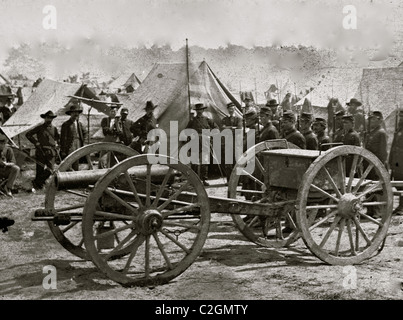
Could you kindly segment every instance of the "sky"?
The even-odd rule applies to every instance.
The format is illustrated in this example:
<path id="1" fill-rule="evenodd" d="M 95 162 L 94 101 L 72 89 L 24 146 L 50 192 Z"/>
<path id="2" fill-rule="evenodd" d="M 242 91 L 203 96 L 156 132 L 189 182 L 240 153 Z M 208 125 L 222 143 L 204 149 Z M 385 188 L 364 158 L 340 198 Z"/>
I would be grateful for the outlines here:
<path id="1" fill-rule="evenodd" d="M 170 45 L 174 50 L 184 46 L 188 37 L 189 44 L 209 48 L 225 47 L 229 43 L 248 47 L 278 45 L 301 45 L 349 50 L 352 46 L 362 48 L 390 48 L 393 44 L 401 46 L 402 29 L 400 20 L 403 15 L 403 7 L 400 0 L 308 0 L 304 1 L 300 0 L 0 0 L 0 44 L 0 61 L 6 57 L 8 49 L 23 42 L 30 43 L 56 41 L 67 47 L 75 46 L 84 39 L 92 39 L 101 46 L 111 45 L 134 46 Z M 342 24 L 348 14 L 342 11 L 346 5 L 353 5 L 356 10 L 357 20 L 357 29 L 345 29 Z M 45 29 L 43 23 L 48 17 L 49 12 L 42 11 L 49 4 L 56 9 L 56 29 Z"/>

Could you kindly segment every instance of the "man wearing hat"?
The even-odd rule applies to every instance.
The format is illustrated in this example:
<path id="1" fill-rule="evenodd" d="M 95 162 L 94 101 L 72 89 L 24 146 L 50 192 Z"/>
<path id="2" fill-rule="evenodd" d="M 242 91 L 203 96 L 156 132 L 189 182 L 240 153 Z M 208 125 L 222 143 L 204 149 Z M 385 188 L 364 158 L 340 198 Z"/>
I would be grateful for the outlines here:
<path id="1" fill-rule="evenodd" d="M 16 180 L 20 172 L 20 168 L 16 164 L 16 160 L 13 151 L 7 144 L 8 139 L 4 134 L 0 133 L 0 178 L 5 179 L 1 185 L 0 191 L 6 195 L 12 197 L 12 191 Z"/>
<path id="2" fill-rule="evenodd" d="M 196 103 L 195 106 L 196 116 L 190 120 L 186 128 L 193 129 L 197 131 L 199 138 L 199 164 L 192 164 L 192 169 L 197 172 L 204 185 L 208 186 L 208 164 L 202 164 L 202 162 L 208 163 L 210 159 L 210 154 L 203 154 L 203 143 L 209 143 L 207 147 L 210 152 L 211 148 L 210 142 L 209 142 L 202 138 L 202 130 L 207 129 L 211 130 L 219 127 L 217 125 L 212 119 L 210 119 L 202 114 L 207 107 L 202 103 Z"/>
<path id="3" fill-rule="evenodd" d="M 348 102 L 346 104 L 348 107 L 348 113 L 354 117 L 354 129 L 358 132 L 363 133 L 365 124 L 365 118 L 364 111 L 361 107 L 362 107 L 362 103 L 358 100 L 354 98 L 353 98 Z"/>
<path id="4" fill-rule="evenodd" d="M 151 101 L 147 101 L 144 110 L 147 113 L 133 124 L 133 137 L 134 135 L 133 143 L 130 145 L 132 148 L 140 153 L 147 152 L 147 147 L 148 140 L 147 138 L 149 131 L 157 128 L 157 123 L 156 119 L 154 115 L 154 111 L 157 106 Z"/>
<path id="5" fill-rule="evenodd" d="M 309 150 L 318 150 L 318 140 L 315 134 L 312 130 L 313 116 L 313 114 L 308 112 L 302 112 L 300 119 L 300 128 L 301 132 L 304 136 L 306 143 L 306 149 Z"/>
<path id="6" fill-rule="evenodd" d="M 109 115 L 108 117 L 104 117 L 101 121 L 101 123 L 102 131 L 105 137 L 104 140 L 106 142 L 119 142 L 119 135 L 120 137 L 122 131 L 120 126 L 119 121 L 117 114 L 118 105 L 116 104 L 111 104 L 110 106 Z"/>
<path id="7" fill-rule="evenodd" d="M 259 142 L 268 140 L 279 139 L 279 133 L 277 129 L 273 124 L 271 118 L 272 120 L 272 111 L 270 108 L 266 107 L 262 107 L 260 110 L 260 117 L 263 128 L 261 131 L 259 138 Z"/>
<path id="8" fill-rule="evenodd" d="M 306 142 L 305 138 L 302 134 L 302 133 L 297 130 L 295 126 L 296 122 L 296 118 L 293 112 L 291 111 L 284 111 L 282 119 L 281 117 L 282 125 L 282 138 L 286 139 L 289 142 L 294 144 L 300 148 L 302 149 L 306 149 Z"/>
<path id="9" fill-rule="evenodd" d="M 383 114 L 379 111 L 372 111 L 368 118 L 369 128 L 369 132 L 367 136 L 366 135 L 366 140 L 364 146 L 365 148 L 374 154 L 380 159 L 382 163 L 386 165 L 388 153 L 387 155 L 387 142 L 388 138 L 387 134 L 385 130 L 382 126 L 383 120 Z"/>
<path id="10" fill-rule="evenodd" d="M 245 110 L 244 112 L 245 114 L 251 110 L 255 111 L 255 112 L 257 111 L 255 105 L 254 107 L 254 102 L 250 94 L 249 94 L 244 97 L 245 106 Z"/>
<path id="11" fill-rule="evenodd" d="M 344 139 L 344 134 L 343 119 L 342 119 L 345 114 L 345 111 L 343 110 L 339 110 L 341 111 L 336 112 L 334 120 L 333 136 L 332 139 L 334 143 L 340 142 L 342 143 Z"/>
<path id="12" fill-rule="evenodd" d="M 71 117 L 62 124 L 61 128 L 60 141 L 60 148 L 61 158 L 64 159 L 68 155 L 74 151 L 84 146 L 84 144 L 86 133 L 83 124 L 79 121 L 79 117 L 82 112 L 83 111 L 78 102 L 74 102 L 65 113 Z M 79 162 L 78 161 L 72 165 L 72 170 L 78 171 Z"/>
<path id="13" fill-rule="evenodd" d="M 134 122 L 128 119 L 127 118 L 129 113 L 128 108 L 122 108 L 120 114 L 120 126 L 122 129 L 120 140 L 123 144 L 127 146 L 131 144 L 133 139 L 133 133 L 131 133 L 135 130 L 134 127 Z"/>
<path id="14" fill-rule="evenodd" d="M 56 127 L 52 125 L 52 122 L 57 116 L 50 110 L 39 116 L 44 119 L 44 123 L 41 124 L 30 130 L 26 133 L 26 137 L 31 143 L 35 145 L 36 150 L 35 155 L 37 161 L 36 168 L 36 176 L 33 182 L 33 192 L 36 189 L 42 189 L 47 179 L 52 174 L 58 153 L 57 149 L 59 146 L 60 137 Z"/>
<path id="15" fill-rule="evenodd" d="M 323 147 L 320 146 L 323 144 L 330 143 L 330 139 L 328 135 L 326 134 L 327 122 L 324 118 L 318 117 L 317 117 L 313 123 L 312 128 L 317 138 L 320 150 L 324 151 L 329 149 L 329 146 Z"/>
<path id="16" fill-rule="evenodd" d="M 390 151 L 389 158 L 389 163 L 391 171 L 391 178 L 398 181 L 403 181 L 403 108 L 397 112 L 396 116 L 398 117 L 397 129 L 396 127 Z M 401 194 L 399 198 L 399 204 L 397 208 L 393 212 L 393 214 L 398 215 L 403 215 L 403 195 Z M 403 187 L 396 187 L 399 191 L 403 191 Z"/>
<path id="17" fill-rule="evenodd" d="M 276 99 L 270 99 L 266 104 L 265 106 L 270 108 L 271 112 L 271 122 L 276 128 L 279 133 L 280 131 L 280 118 L 281 118 L 279 113 L 278 108 L 279 105 Z"/>

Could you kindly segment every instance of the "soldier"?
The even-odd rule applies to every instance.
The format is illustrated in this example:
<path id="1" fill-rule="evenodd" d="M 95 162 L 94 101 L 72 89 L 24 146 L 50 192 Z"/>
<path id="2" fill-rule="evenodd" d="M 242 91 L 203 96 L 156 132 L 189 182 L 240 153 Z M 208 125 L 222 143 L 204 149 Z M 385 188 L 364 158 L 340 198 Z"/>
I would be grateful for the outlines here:
<path id="1" fill-rule="evenodd" d="M 392 179 L 399 181 L 403 181 L 403 110 L 400 110 L 396 115 L 399 119 L 394 135 L 390 151 L 389 158 L 389 163 L 391 171 L 391 175 Z M 399 198 L 399 204 L 397 208 L 393 212 L 393 214 L 398 215 L 403 215 L 403 195 L 401 194 Z M 403 191 L 403 187 L 396 187 L 399 191 Z"/>
<path id="2" fill-rule="evenodd" d="M 261 131 L 259 138 L 259 142 L 267 140 L 279 139 L 279 133 L 277 129 L 273 124 L 271 119 L 273 118 L 272 111 L 271 109 L 266 107 L 262 107 L 260 111 L 261 123 L 262 121 L 263 128 Z"/>
<path id="3" fill-rule="evenodd" d="M 315 134 L 311 129 L 313 121 L 313 114 L 308 112 L 302 112 L 300 119 L 300 130 L 301 132 L 304 136 L 306 143 L 306 149 L 309 150 L 318 150 L 318 140 Z"/>
<path id="4" fill-rule="evenodd" d="M 12 192 L 15 182 L 20 172 L 20 167 L 16 164 L 16 160 L 13 151 L 10 147 L 6 145 L 8 140 L 6 136 L 0 133 L 0 178 L 6 179 L 2 182 L 0 192 L 1 192 L 10 197 L 13 197 Z"/>
<path id="5" fill-rule="evenodd" d="M 242 129 L 243 125 L 242 122 L 242 118 L 235 114 L 235 103 L 231 102 L 227 104 L 229 116 L 224 117 L 222 121 L 222 130 L 227 129 L 231 129 L 233 134 L 232 137 L 232 150 L 227 150 L 225 143 L 225 139 L 222 139 L 221 148 L 221 159 L 225 161 L 225 152 L 232 152 L 232 163 L 225 163 L 224 169 L 228 182 L 230 177 L 231 173 L 236 161 L 235 156 L 235 144 L 236 142 L 234 129 Z"/>
<path id="6" fill-rule="evenodd" d="M 280 119 L 281 117 L 278 108 L 279 105 L 276 99 L 271 99 L 266 103 L 266 107 L 269 107 L 271 110 L 271 119 L 270 119 L 272 123 L 276 128 L 279 133 L 280 131 Z"/>
<path id="7" fill-rule="evenodd" d="M 282 138 L 286 139 L 289 142 L 294 144 L 300 148 L 302 149 L 306 149 L 306 141 L 304 136 L 297 130 L 295 126 L 296 124 L 296 118 L 293 112 L 291 111 L 287 111 L 283 113 L 283 117 L 281 118 L 283 131 L 282 134 Z"/>
<path id="8" fill-rule="evenodd" d="M 253 144 L 251 143 L 248 144 L 246 140 L 249 136 L 249 139 L 251 136 L 246 135 L 244 138 L 244 149 L 245 151 L 248 145 L 252 145 L 258 142 L 259 140 L 260 134 L 263 128 L 264 127 L 259 124 L 259 118 L 257 113 L 254 109 L 250 109 L 249 111 L 245 113 L 244 117 L 245 121 L 245 133 L 250 132 L 248 131 L 252 129 L 256 131 L 254 136 L 255 140 Z"/>
<path id="9" fill-rule="evenodd" d="M 154 115 L 154 111 L 157 106 L 158 105 L 154 105 L 152 101 L 147 101 L 144 109 L 146 113 L 143 117 L 137 120 L 133 125 L 133 134 L 134 138 L 132 144 L 130 145 L 132 148 L 140 153 L 146 153 L 148 148 L 148 142 L 147 138 L 149 131 L 157 128 L 157 123 L 156 119 Z"/>
<path id="10" fill-rule="evenodd" d="M 361 102 L 354 98 L 352 98 L 347 104 L 348 108 L 347 112 L 354 117 L 354 130 L 361 133 L 364 132 L 365 124 L 365 117 L 363 109 L 361 108 L 362 104 Z"/>
<path id="11" fill-rule="evenodd" d="M 313 123 L 312 128 L 317 138 L 320 151 L 321 150 L 328 150 L 330 146 L 321 147 L 321 145 L 328 143 L 330 143 L 330 139 L 328 135 L 326 134 L 327 122 L 324 118 L 318 117 L 317 117 Z"/>
<path id="12" fill-rule="evenodd" d="M 16 109 L 13 103 L 15 95 L 13 94 L 7 97 L 7 99 L 6 104 L 2 107 L 0 109 L 0 114 L 1 112 L 3 116 L 2 119 L 2 123 L 5 123 L 16 111 Z"/>
<path id="13" fill-rule="evenodd" d="M 208 164 L 203 164 L 203 162 L 208 163 L 210 159 L 210 155 L 211 147 L 210 143 L 207 139 L 203 139 L 202 132 L 203 129 L 208 129 L 212 130 L 218 127 L 214 121 L 210 119 L 203 115 L 204 110 L 207 108 L 203 103 L 196 103 L 195 106 L 196 116 L 188 122 L 187 128 L 193 129 L 197 131 L 199 139 L 199 164 L 192 164 L 192 169 L 197 172 L 200 178 L 205 186 L 209 186 L 208 179 Z M 203 144 L 208 144 L 209 145 L 205 145 L 205 149 L 209 150 L 208 154 L 203 154 Z"/>
<path id="14" fill-rule="evenodd" d="M 250 95 L 246 95 L 245 100 L 244 98 L 245 106 L 245 114 L 251 110 L 255 111 L 256 113 L 257 111 L 252 98 Z"/>
<path id="15" fill-rule="evenodd" d="M 333 135 L 333 139 L 332 139 L 334 143 L 342 143 L 344 138 L 344 130 L 343 123 L 342 119 L 345 114 L 345 111 L 343 110 L 339 110 L 335 115 L 334 124 Z"/>
<path id="16" fill-rule="evenodd" d="M 368 118 L 369 132 L 366 138 L 365 144 L 365 148 L 371 152 L 379 158 L 384 165 L 388 164 L 387 163 L 387 142 L 388 138 L 385 130 L 382 126 L 383 120 L 383 114 L 379 111 L 372 111 Z"/>
<path id="17" fill-rule="evenodd" d="M 354 129 L 354 117 L 351 115 L 346 115 L 342 117 L 343 129 L 343 134 L 341 138 L 341 142 L 346 145 L 352 145 L 359 146 L 361 145 L 359 133 Z"/>
<path id="18" fill-rule="evenodd" d="M 84 144 L 86 133 L 83 124 L 79 121 L 79 117 L 83 110 L 77 103 L 73 103 L 70 107 L 65 113 L 71 117 L 61 125 L 60 143 L 60 148 L 61 158 L 64 159 L 65 158 L 74 151 L 84 146 Z M 78 171 L 79 160 L 72 165 L 72 170 Z"/>
<path id="19" fill-rule="evenodd" d="M 120 114 L 120 127 L 122 130 L 120 138 L 120 140 L 123 144 L 127 146 L 131 144 L 133 139 L 134 123 L 134 122 L 128 119 L 127 120 L 128 112 L 129 114 L 128 108 L 122 108 Z"/>
<path id="20" fill-rule="evenodd" d="M 116 104 L 112 104 L 110 107 L 109 113 L 109 117 L 106 117 L 101 120 L 101 123 L 102 131 L 105 137 L 103 141 L 108 142 L 118 142 L 120 141 L 119 137 L 121 136 L 122 132 L 122 130 L 119 123 L 119 118 L 117 115 L 117 111 L 118 107 Z"/>
<path id="21" fill-rule="evenodd" d="M 33 187 L 32 191 L 34 192 L 38 189 L 42 189 L 47 179 L 53 170 L 58 154 L 57 147 L 58 149 L 60 137 L 57 128 L 52 125 L 52 122 L 57 116 L 50 110 L 39 116 L 44 119 L 44 123 L 35 127 L 26 133 L 26 137 L 31 143 L 35 145 L 36 150 L 35 154 L 37 162 L 36 167 L 36 176 L 33 182 Z"/>

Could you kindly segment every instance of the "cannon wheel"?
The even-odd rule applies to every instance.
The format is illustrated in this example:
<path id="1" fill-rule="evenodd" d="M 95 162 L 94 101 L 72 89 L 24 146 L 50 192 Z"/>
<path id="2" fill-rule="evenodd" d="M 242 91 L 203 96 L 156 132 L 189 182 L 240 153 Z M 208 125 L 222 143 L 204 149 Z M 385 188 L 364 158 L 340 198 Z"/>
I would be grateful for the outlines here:
<path id="1" fill-rule="evenodd" d="M 260 202 L 264 201 L 268 202 L 286 200 L 278 198 L 281 194 L 273 195 L 269 200 L 267 197 L 265 179 L 267 182 L 269 172 L 264 168 L 260 155 L 263 151 L 274 149 L 284 149 L 286 148 L 299 149 L 297 146 L 282 139 L 278 140 L 270 140 L 261 142 L 248 149 L 239 159 L 232 171 L 228 185 L 228 197 L 244 200 L 246 199 L 239 193 L 251 194 L 255 196 L 246 201 L 256 202 Z M 236 226 L 247 239 L 261 246 L 278 248 L 288 246 L 299 238 L 299 234 L 296 228 L 296 221 L 293 206 L 284 206 L 278 214 L 276 218 L 272 217 L 261 219 L 257 216 L 250 216 L 248 221 L 246 215 L 232 214 L 232 218 Z M 241 191 L 239 186 L 242 181 L 239 177 L 245 177 L 243 181 L 256 181 L 259 190 L 250 190 L 243 185 Z M 236 173 L 244 170 L 252 159 L 255 161 L 255 172 L 251 175 L 247 174 L 242 176 Z M 286 218 L 294 230 L 293 232 L 286 234 L 281 234 L 286 222 Z M 256 228 L 254 224 L 260 225 Z"/>
<path id="2" fill-rule="evenodd" d="M 98 181 L 93 191 L 87 199 L 84 210 L 82 227 L 85 246 L 94 264 L 111 279 L 125 286 L 150 286 L 166 283 L 186 270 L 200 254 L 208 234 L 210 218 L 209 198 L 198 176 L 188 167 L 169 157 L 159 156 L 160 163 L 168 163 L 163 165 L 167 172 L 156 194 L 152 194 L 149 187 L 152 182 L 152 174 L 153 166 L 148 159 L 148 155 L 141 155 L 127 159 L 115 166 Z M 126 227 L 112 230 L 115 235 L 119 234 L 123 240 L 111 247 L 106 255 L 99 251 L 97 242 L 102 238 L 103 234 L 97 234 L 93 228 L 94 220 L 101 217 L 125 221 Z M 112 197 L 129 210 L 125 215 L 108 212 L 100 211 L 95 204 L 104 196 Z M 137 188 L 128 172 L 135 167 L 142 168 L 148 172 L 144 179 L 145 192 Z M 131 251 L 127 256 L 112 260 L 107 258 L 115 252 L 127 247 Z M 115 181 L 119 179 L 127 182 L 126 191 L 115 187 Z M 171 183 L 167 182 L 174 172 L 177 177 L 179 172 L 183 180 Z M 191 194 L 190 198 L 181 198 L 181 194 Z"/>
<path id="3" fill-rule="evenodd" d="M 324 262 L 334 265 L 350 265 L 359 263 L 371 257 L 374 252 L 379 249 L 386 236 L 392 213 L 393 195 L 388 172 L 378 158 L 370 152 L 360 147 L 352 146 L 341 146 L 333 149 L 320 156 L 313 162 L 304 175 L 297 198 L 297 221 L 301 231 L 303 240 L 311 252 Z M 323 210 L 323 214 L 312 224 L 307 213 L 311 209 Z M 326 203 L 322 205 L 314 200 L 314 193 L 319 194 L 327 199 Z M 378 212 L 379 217 L 373 216 L 374 211 Z M 373 208 L 377 210 L 372 209 L 372 215 L 367 211 Z M 368 179 L 369 173 L 372 180 Z"/>
<path id="4" fill-rule="evenodd" d="M 81 164 L 79 170 L 92 170 L 97 168 L 97 162 L 94 165 L 90 155 L 105 152 L 106 157 L 112 156 L 116 154 L 120 154 L 126 156 L 131 156 L 138 155 L 138 152 L 129 147 L 121 144 L 106 142 L 101 142 L 88 145 L 81 148 L 68 155 L 61 163 L 58 168 L 59 172 L 71 170 L 72 164 L 83 158 L 87 158 L 87 164 L 84 169 Z M 46 190 L 45 201 L 45 209 L 54 210 L 61 213 L 73 210 L 79 210 L 81 214 L 85 203 L 79 200 L 87 198 L 88 194 L 85 190 L 61 191 L 57 191 L 54 179 L 51 180 Z M 73 221 L 66 226 L 56 226 L 53 221 L 48 221 L 49 228 L 59 243 L 67 250 L 71 253 L 83 259 L 89 260 L 89 258 L 83 244 L 83 239 L 81 235 L 81 221 Z M 64 203 L 57 203 L 57 195 L 61 192 L 68 192 L 72 195 L 71 206 Z M 92 165 L 87 165 L 89 161 Z"/>

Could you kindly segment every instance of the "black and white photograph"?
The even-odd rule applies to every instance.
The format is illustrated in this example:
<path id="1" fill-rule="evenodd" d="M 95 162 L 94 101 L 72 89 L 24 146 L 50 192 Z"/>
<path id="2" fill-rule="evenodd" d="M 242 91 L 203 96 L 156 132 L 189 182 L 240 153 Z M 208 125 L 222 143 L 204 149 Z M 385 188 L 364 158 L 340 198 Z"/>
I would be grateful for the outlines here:
<path id="1" fill-rule="evenodd" d="M 323 301 L 362 300 L 403 300 L 403 1 L 394 0 L 0 0 L 0 236 L 0 300 L 83 301 L 94 300 L 129 301 L 148 318 L 252 317 L 266 309 L 256 302 L 295 300 Z"/>

